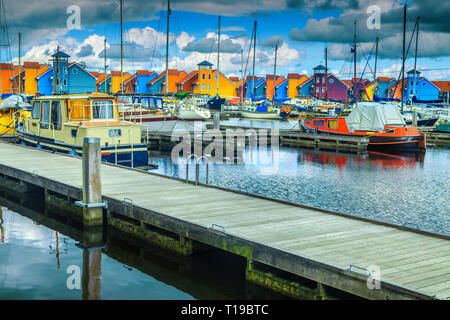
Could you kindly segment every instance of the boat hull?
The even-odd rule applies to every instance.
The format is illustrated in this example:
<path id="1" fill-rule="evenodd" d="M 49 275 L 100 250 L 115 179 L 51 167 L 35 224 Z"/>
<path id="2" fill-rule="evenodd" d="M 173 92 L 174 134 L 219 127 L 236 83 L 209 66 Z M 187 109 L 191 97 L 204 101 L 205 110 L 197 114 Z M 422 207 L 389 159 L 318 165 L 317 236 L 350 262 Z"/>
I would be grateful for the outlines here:
<path id="1" fill-rule="evenodd" d="M 438 125 L 437 125 L 435 129 L 436 131 L 441 132 L 445 132 L 450 133 L 450 123 L 442 123 Z"/>
<path id="2" fill-rule="evenodd" d="M 300 121 L 299 126 L 302 132 L 315 133 L 323 135 L 336 136 L 366 137 L 369 139 L 368 146 L 368 150 L 379 151 L 383 150 L 388 151 L 393 151 L 412 152 L 417 151 L 421 149 L 421 142 L 423 138 L 419 135 L 397 136 L 382 136 L 375 134 L 365 135 L 361 134 L 345 133 L 331 133 L 327 131 L 323 130 L 319 128 L 312 128 L 304 124 L 304 121 Z"/>
<path id="3" fill-rule="evenodd" d="M 278 114 L 274 112 L 260 112 L 244 111 L 240 111 L 240 113 L 241 117 L 245 118 L 260 119 L 282 119 L 282 117 Z"/>
<path id="4" fill-rule="evenodd" d="M 109 163 L 118 164 L 131 167 L 139 167 L 148 165 L 148 152 L 146 144 L 130 145 L 113 146 L 101 146 L 101 154 L 102 160 Z M 66 144 L 50 139 L 19 132 L 19 137 L 20 135 L 23 144 L 29 146 L 40 148 L 51 151 L 67 154 L 82 156 L 82 146 L 78 146 Z"/>
<path id="5" fill-rule="evenodd" d="M 179 117 L 181 120 L 194 121 L 201 121 L 209 119 L 211 117 L 211 113 L 207 110 L 183 110 L 179 112 Z"/>

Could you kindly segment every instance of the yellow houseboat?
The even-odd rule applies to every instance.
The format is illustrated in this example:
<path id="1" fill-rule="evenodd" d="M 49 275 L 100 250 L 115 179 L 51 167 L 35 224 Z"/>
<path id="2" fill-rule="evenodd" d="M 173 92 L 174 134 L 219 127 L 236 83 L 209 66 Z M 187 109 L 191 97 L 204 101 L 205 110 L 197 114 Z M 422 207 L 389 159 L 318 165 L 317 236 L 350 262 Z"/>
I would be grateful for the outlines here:
<path id="1" fill-rule="evenodd" d="M 79 94 L 44 96 L 33 98 L 31 115 L 23 119 L 23 125 L 17 131 L 24 144 L 73 155 L 82 155 L 83 137 L 100 137 L 102 160 L 112 163 L 135 167 L 148 166 L 148 156 L 147 145 L 141 143 L 141 129 L 139 125 L 120 120 L 115 96 L 103 94 L 90 93 L 88 94 Z"/>

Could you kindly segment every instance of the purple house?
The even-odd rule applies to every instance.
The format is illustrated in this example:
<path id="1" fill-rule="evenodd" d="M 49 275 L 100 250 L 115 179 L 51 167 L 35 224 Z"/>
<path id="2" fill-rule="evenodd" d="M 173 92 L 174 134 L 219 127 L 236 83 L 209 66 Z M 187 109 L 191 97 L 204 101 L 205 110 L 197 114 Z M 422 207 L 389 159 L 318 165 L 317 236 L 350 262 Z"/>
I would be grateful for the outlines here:
<path id="1" fill-rule="evenodd" d="M 313 83 L 311 86 L 311 94 L 315 97 L 321 99 L 329 99 L 343 101 L 347 100 L 347 95 L 348 89 L 347 85 L 332 74 L 326 74 L 326 68 L 321 65 L 314 68 Z M 327 78 L 327 82 L 325 82 L 325 78 Z"/>

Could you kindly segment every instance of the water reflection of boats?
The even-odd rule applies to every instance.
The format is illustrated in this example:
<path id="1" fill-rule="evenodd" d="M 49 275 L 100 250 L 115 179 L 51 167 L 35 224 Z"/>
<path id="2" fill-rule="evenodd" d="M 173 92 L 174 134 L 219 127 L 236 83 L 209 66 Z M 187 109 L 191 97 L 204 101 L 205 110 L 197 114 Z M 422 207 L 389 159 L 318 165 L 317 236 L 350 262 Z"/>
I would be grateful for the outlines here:
<path id="1" fill-rule="evenodd" d="M 419 152 L 399 153 L 384 153 L 372 151 L 356 154 L 319 151 L 309 150 L 311 149 L 301 150 L 301 161 L 323 165 L 333 165 L 340 169 L 342 169 L 349 164 L 360 164 L 367 163 L 371 165 L 378 164 L 385 168 L 414 167 L 419 162 L 424 162 L 424 154 Z"/>

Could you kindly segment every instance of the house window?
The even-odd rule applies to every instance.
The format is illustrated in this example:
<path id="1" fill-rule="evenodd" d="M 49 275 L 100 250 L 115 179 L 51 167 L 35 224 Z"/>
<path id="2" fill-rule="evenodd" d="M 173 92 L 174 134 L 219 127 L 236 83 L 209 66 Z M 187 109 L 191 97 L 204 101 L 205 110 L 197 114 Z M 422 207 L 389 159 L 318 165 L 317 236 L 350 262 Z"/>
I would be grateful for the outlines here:
<path id="1" fill-rule="evenodd" d="M 322 77 L 322 83 L 325 83 L 325 77 Z"/>
<path id="2" fill-rule="evenodd" d="M 211 78 L 211 74 L 209 74 L 208 77 L 209 81 Z"/>
<path id="3" fill-rule="evenodd" d="M 63 79 L 63 85 L 66 86 L 67 84 L 67 80 L 65 79 Z"/>
<path id="4" fill-rule="evenodd" d="M 68 70 L 66 66 L 64 66 L 63 70 L 64 74 L 67 74 L 68 72 Z"/>
<path id="5" fill-rule="evenodd" d="M 209 84 L 208 86 L 208 90 L 211 90 L 211 85 Z"/>
<path id="6" fill-rule="evenodd" d="M 202 77 L 203 80 L 205 80 L 205 74 L 203 74 Z"/>
<path id="7" fill-rule="evenodd" d="M 205 90 L 205 84 L 202 84 L 202 90 Z"/>
<path id="8" fill-rule="evenodd" d="M 322 93 L 325 93 L 325 87 L 322 87 Z"/>
<path id="9" fill-rule="evenodd" d="M 319 87 L 316 87 L 316 93 L 319 93 Z"/>
<path id="10" fill-rule="evenodd" d="M 330 85 L 331 84 L 335 81 L 331 78 L 329 80 Z"/>
<path id="11" fill-rule="evenodd" d="M 413 81 L 411 81 L 411 86 L 413 86 Z"/>
<path id="12" fill-rule="evenodd" d="M 320 78 L 317 77 L 316 79 L 316 83 L 319 83 L 320 82 Z"/>

